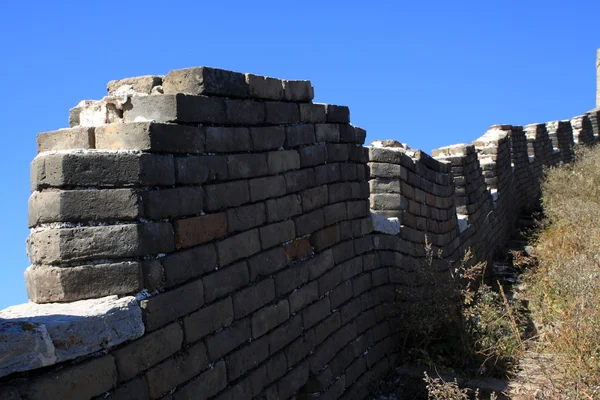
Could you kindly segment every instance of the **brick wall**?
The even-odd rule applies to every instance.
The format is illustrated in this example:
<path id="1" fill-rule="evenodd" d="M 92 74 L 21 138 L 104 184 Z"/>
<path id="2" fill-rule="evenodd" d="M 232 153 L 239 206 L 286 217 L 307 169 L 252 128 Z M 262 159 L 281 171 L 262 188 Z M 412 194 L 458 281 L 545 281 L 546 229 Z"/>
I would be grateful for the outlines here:
<path id="1" fill-rule="evenodd" d="M 414 272 L 422 265 L 426 243 L 442 255 L 433 265 L 440 270 L 471 248 L 476 260 L 487 261 L 507 239 L 520 211 L 537 203 L 543 167 L 572 159 L 574 121 L 525 126 L 495 125 L 471 145 L 455 145 L 434 150 L 433 156 L 390 140 L 363 147 L 366 131 L 351 125 L 348 107 L 313 103 L 313 88 L 309 81 L 289 81 L 202 67 L 173 71 L 163 77 L 149 76 L 109 82 L 107 98 L 83 102 L 70 111 L 70 128 L 38 135 L 38 156 L 33 160 L 27 249 L 32 265 L 25 273 L 30 304 L 0 310 L 0 399 L 87 398 L 135 399 L 286 398 L 299 393 L 319 393 L 321 398 L 365 398 L 369 384 L 383 375 L 397 360 L 403 331 L 402 304 L 412 304 L 427 291 Z M 595 142 L 598 136 L 595 115 L 582 118 L 580 142 Z"/>

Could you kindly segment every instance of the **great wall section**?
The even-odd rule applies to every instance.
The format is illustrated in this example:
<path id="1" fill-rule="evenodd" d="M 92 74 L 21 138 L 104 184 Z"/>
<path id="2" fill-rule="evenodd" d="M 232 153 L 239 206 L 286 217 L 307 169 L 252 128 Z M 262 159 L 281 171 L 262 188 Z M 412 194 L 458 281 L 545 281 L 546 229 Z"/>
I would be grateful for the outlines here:
<path id="1" fill-rule="evenodd" d="M 25 272 L 29 303 L 0 310 L 0 399 L 285 399 L 303 395 L 328 399 L 364 399 L 370 386 L 398 362 L 404 327 L 403 311 L 436 289 L 414 279 L 426 256 L 426 241 L 440 257 L 431 266 L 441 274 L 470 248 L 476 261 L 489 261 L 506 242 L 520 212 L 537 204 L 543 168 L 572 160 L 576 144 L 594 145 L 599 139 L 600 108 L 569 120 L 523 126 L 495 125 L 473 143 L 439 148 L 429 155 L 394 141 L 380 141 L 363 148 L 366 131 L 351 124 L 348 107 L 313 103 L 313 88 L 309 81 L 289 81 L 204 67 L 171 71 L 165 76 L 146 76 L 109 82 L 107 98 L 82 102 L 70 111 L 70 128 L 38 134 L 38 154 L 32 163 L 27 251 L 32 265 Z"/>

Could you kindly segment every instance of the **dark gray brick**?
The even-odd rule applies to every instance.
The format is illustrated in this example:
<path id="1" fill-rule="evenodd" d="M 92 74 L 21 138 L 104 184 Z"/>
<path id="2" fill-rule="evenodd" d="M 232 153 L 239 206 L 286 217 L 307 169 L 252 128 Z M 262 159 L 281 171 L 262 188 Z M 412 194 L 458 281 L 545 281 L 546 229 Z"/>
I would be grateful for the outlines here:
<path id="1" fill-rule="evenodd" d="M 285 129 L 283 126 L 271 126 L 267 127 L 256 127 L 250 128 L 250 134 L 254 151 L 276 150 L 282 147 L 286 138 Z"/>
<path id="2" fill-rule="evenodd" d="M 233 299 L 236 318 L 241 318 L 253 312 L 274 299 L 275 295 L 275 285 L 273 279 L 269 278 L 259 282 L 251 287 L 242 290 L 233 295 Z"/>
<path id="3" fill-rule="evenodd" d="M 337 203 L 323 207 L 324 216 L 326 225 L 331 225 L 346 219 L 347 215 L 346 214 L 346 203 Z"/>
<path id="4" fill-rule="evenodd" d="M 265 120 L 265 110 L 264 103 L 246 99 L 224 99 L 226 109 L 228 124 L 233 125 L 262 125 Z"/>
<path id="5" fill-rule="evenodd" d="M 252 147 L 249 129 L 244 127 L 206 127 L 206 152 L 213 153 L 221 153 L 240 152 L 251 151 Z"/>
<path id="6" fill-rule="evenodd" d="M 204 201 L 206 211 L 216 211 L 226 208 L 238 206 L 243 204 L 249 202 L 250 198 L 247 180 L 240 180 L 242 181 L 237 181 L 218 184 L 204 185 L 205 198 Z"/>
<path id="7" fill-rule="evenodd" d="M 339 142 L 340 138 L 339 126 L 336 124 L 315 124 L 315 130 L 316 138 L 318 142 L 332 142 L 336 143 Z"/>
<path id="8" fill-rule="evenodd" d="M 167 287 L 173 286 L 179 284 L 208 272 L 213 271 L 217 265 L 216 249 L 212 243 L 207 245 L 199 246 L 189 249 L 172 253 L 160 259 L 163 268 Z"/>
<path id="9" fill-rule="evenodd" d="M 268 170 L 269 174 L 277 174 L 283 172 L 300 168 L 300 158 L 298 152 L 294 150 L 284 150 L 282 151 L 275 151 L 267 153 Z"/>
<path id="10" fill-rule="evenodd" d="M 302 213 L 300 196 L 295 194 L 268 200 L 265 202 L 268 222 L 276 222 Z"/>
<path id="11" fill-rule="evenodd" d="M 350 122 L 350 115 L 348 106 L 330 105 L 326 105 L 327 122 L 332 123 L 346 123 L 346 124 Z"/>
<path id="12" fill-rule="evenodd" d="M 265 120 L 266 124 L 274 125 L 283 124 L 297 124 L 300 119 L 298 105 L 294 103 L 278 102 L 265 102 L 266 112 L 266 118 Z"/>
<path id="13" fill-rule="evenodd" d="M 293 317 L 287 322 L 274 330 L 269 335 L 269 348 L 271 355 L 285 347 L 303 333 L 302 318 L 298 315 Z M 287 371 L 287 361 L 283 369 Z"/>
<path id="14" fill-rule="evenodd" d="M 248 180 L 249 182 L 250 198 L 252 202 L 263 200 L 269 198 L 282 196 L 286 194 L 286 185 L 284 176 L 278 175 L 280 176 L 273 176 Z"/>
<path id="15" fill-rule="evenodd" d="M 318 301 L 305 308 L 302 312 L 303 321 L 304 329 L 307 329 L 313 326 L 318 322 L 323 319 L 330 314 L 331 310 L 330 301 L 328 297 L 326 297 Z"/>
<path id="16" fill-rule="evenodd" d="M 290 312 L 293 314 L 304 308 L 309 304 L 318 299 L 319 295 L 318 288 L 318 282 L 314 281 L 302 287 L 290 294 L 289 298 L 290 308 Z"/>
<path id="17" fill-rule="evenodd" d="M 301 263 L 297 264 L 291 265 L 275 275 L 275 287 L 277 296 L 281 296 L 295 289 L 308 281 L 308 267 Z"/>
<path id="18" fill-rule="evenodd" d="M 325 143 L 321 143 L 310 146 L 302 147 L 297 150 L 299 154 L 300 158 L 300 165 L 302 168 L 324 164 L 327 160 L 327 151 Z"/>
<path id="19" fill-rule="evenodd" d="M 337 266 L 330 270 L 324 274 L 318 279 L 319 287 L 319 292 L 320 296 L 324 295 L 331 290 L 341 283 L 344 279 L 341 266 Z"/>
<path id="20" fill-rule="evenodd" d="M 267 249 L 274 246 L 291 240 L 295 238 L 295 226 L 292 220 L 288 220 L 277 223 L 271 224 L 261 228 L 259 228 L 260 232 L 260 238 L 263 249 Z"/>
<path id="21" fill-rule="evenodd" d="M 175 188 L 140 192 L 141 200 L 143 205 L 144 215 L 146 218 L 155 220 L 186 216 L 197 215 L 201 213 L 203 208 L 203 191 L 201 187 L 181 187 Z"/>
<path id="22" fill-rule="evenodd" d="M 178 184 L 201 184 L 208 181 L 223 180 L 228 179 L 227 160 L 225 156 L 197 156 L 194 155 L 190 156 L 175 157 L 175 164 L 176 180 Z"/>
<path id="23" fill-rule="evenodd" d="M 195 312 L 184 318 L 183 323 L 185 331 L 186 342 L 190 343 L 196 341 L 229 325 L 233 322 L 234 316 L 233 306 L 231 297 L 207 306 Z"/>
<path id="24" fill-rule="evenodd" d="M 208 337 L 206 340 L 210 361 L 214 361 L 220 358 L 242 344 L 248 341 L 252 336 L 250 319 L 247 318 L 242 320 L 238 320 L 228 327 L 222 330 L 216 335 Z"/>
<path id="25" fill-rule="evenodd" d="M 307 212 L 321 207 L 329 202 L 328 197 L 328 188 L 325 184 L 317 187 L 305 190 L 300 193 L 301 197 L 303 211 Z"/>
<path id="26" fill-rule="evenodd" d="M 197 95 L 207 95 L 244 98 L 249 96 L 249 88 L 244 74 L 226 70 L 202 66 L 169 71 L 169 72 L 163 79 L 163 89 L 165 94 L 183 93 Z"/>
<path id="27" fill-rule="evenodd" d="M 309 279 L 312 280 L 317 278 L 329 270 L 334 267 L 334 262 L 333 253 L 331 249 L 329 249 L 315 255 L 313 258 L 306 261 L 305 262 L 308 267 L 309 271 Z"/>
<path id="28" fill-rule="evenodd" d="M 267 160 L 265 154 L 236 154 L 227 156 L 228 172 L 229 179 L 235 179 L 248 178 L 266 175 L 267 173 Z"/>
<path id="29" fill-rule="evenodd" d="M 294 193 L 298 191 L 306 189 L 314 186 L 315 178 L 314 169 L 310 168 L 287 172 L 284 174 L 286 183 L 287 193 Z"/>
<path id="30" fill-rule="evenodd" d="M 326 104 L 304 103 L 299 103 L 300 117 L 300 123 L 322 123 L 326 122 Z"/>
<path id="31" fill-rule="evenodd" d="M 314 125 L 310 124 L 301 124 L 297 125 L 291 125 L 286 127 L 286 133 L 284 145 L 285 148 L 292 148 L 296 147 L 315 143 L 315 129 Z"/>
<path id="32" fill-rule="evenodd" d="M 266 221 L 265 206 L 264 202 L 250 205 L 238 207 L 227 210 L 227 214 L 228 228 L 229 232 L 235 232 L 247 230 L 263 224 Z"/>
<path id="33" fill-rule="evenodd" d="M 227 386 L 227 374 L 225 361 L 219 361 L 212 367 L 208 369 L 191 382 L 185 385 L 180 389 L 173 394 L 173 400 L 204 400 L 215 395 Z"/>
<path id="34" fill-rule="evenodd" d="M 267 338 L 263 338 L 263 339 L 252 341 L 249 345 L 238 350 L 232 353 L 228 356 L 226 358 L 228 377 L 229 381 L 233 381 L 256 367 L 269 356 L 268 342 Z"/>
<path id="35" fill-rule="evenodd" d="M 289 319 L 289 305 L 287 300 L 281 300 L 276 304 L 262 308 L 252 315 L 252 328 L 253 338 L 258 338 L 277 326 Z"/>
<path id="36" fill-rule="evenodd" d="M 296 233 L 298 237 L 315 232 L 321 229 L 325 226 L 325 219 L 324 214 L 322 209 L 317 209 L 317 210 L 304 214 L 294 219 L 295 224 L 296 228 Z"/>
<path id="37" fill-rule="evenodd" d="M 205 294 L 207 302 L 211 302 L 218 298 L 229 294 L 249 283 L 249 279 L 248 270 L 246 262 L 240 262 L 224 268 L 214 273 L 209 275 L 204 278 L 205 284 Z"/>

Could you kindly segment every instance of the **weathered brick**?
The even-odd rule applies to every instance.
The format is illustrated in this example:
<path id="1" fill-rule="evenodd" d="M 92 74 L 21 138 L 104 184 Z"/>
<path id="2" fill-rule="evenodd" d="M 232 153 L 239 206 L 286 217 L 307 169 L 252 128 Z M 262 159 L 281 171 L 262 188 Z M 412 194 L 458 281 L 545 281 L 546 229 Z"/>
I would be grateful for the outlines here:
<path id="1" fill-rule="evenodd" d="M 327 122 L 330 123 L 346 123 L 346 124 L 350 122 L 350 115 L 348 106 L 330 105 L 328 104 L 326 107 Z"/>
<path id="2" fill-rule="evenodd" d="M 304 262 L 308 265 L 309 273 L 309 279 L 312 280 L 320 276 L 327 271 L 334 267 L 334 259 L 332 250 L 329 249 L 317 254 L 313 258 Z"/>
<path id="3" fill-rule="evenodd" d="M 70 128 L 47 132 L 43 132 L 37 135 L 37 145 L 38 153 L 46 151 L 72 149 L 91 149 L 95 148 L 95 143 L 94 128 L 88 127 L 77 127 L 73 128 Z"/>
<path id="4" fill-rule="evenodd" d="M 337 182 L 341 180 L 341 174 L 339 164 L 335 163 L 330 164 L 322 165 L 315 167 L 315 184 L 318 185 L 329 183 Z"/>
<path id="5" fill-rule="evenodd" d="M 183 187 L 146 191 L 140 193 L 141 201 L 143 205 L 143 214 L 147 219 L 160 220 L 177 217 L 196 215 L 201 214 L 203 207 L 203 192 L 202 187 L 194 186 Z"/>
<path id="6" fill-rule="evenodd" d="M 232 353 L 228 356 L 226 358 L 228 377 L 229 381 L 232 381 L 238 378 L 250 370 L 256 367 L 269 356 L 268 341 L 266 337 L 262 339 L 253 341 L 248 345 Z"/>
<path id="7" fill-rule="evenodd" d="M 99 259 L 106 259 L 143 256 L 148 254 L 167 253 L 174 250 L 174 238 L 172 226 L 168 223 L 143 223 L 141 224 L 133 224 L 51 229 L 31 233 L 27 240 L 27 252 L 32 264 L 52 264 Z"/>
<path id="8" fill-rule="evenodd" d="M 326 185 L 322 185 L 317 187 L 305 190 L 300 193 L 301 197 L 303 211 L 307 212 L 323 206 L 323 205 L 328 204 L 328 189 Z"/>
<path id="9" fill-rule="evenodd" d="M 362 180 L 365 178 L 357 179 L 357 164 L 355 164 L 343 162 L 339 164 L 340 166 L 341 181 L 351 181 Z"/>
<path id="10" fill-rule="evenodd" d="M 205 343 L 199 343 L 183 352 L 177 357 L 169 359 L 148 371 L 147 375 L 150 398 L 155 399 L 168 392 L 173 388 L 182 383 L 196 376 L 207 367 L 208 361 Z"/>
<path id="11" fill-rule="evenodd" d="M 214 244 L 208 244 L 172 253 L 160 259 L 164 272 L 166 286 L 169 287 L 182 283 L 190 279 L 198 277 L 205 273 L 213 271 L 217 265 L 217 261 L 216 250 Z"/>
<path id="12" fill-rule="evenodd" d="M 300 158 L 298 152 L 294 150 L 284 150 L 282 151 L 274 151 L 267 153 L 268 170 L 269 174 L 276 174 L 287 171 L 300 168 Z"/>
<path id="13" fill-rule="evenodd" d="M 298 236 L 303 236 L 317 231 L 325 226 L 325 218 L 324 213 L 322 209 L 317 209 L 317 210 L 301 215 L 294 220 L 296 227 L 296 232 Z"/>
<path id="14" fill-rule="evenodd" d="M 305 384 L 308 379 L 309 370 L 307 362 L 303 362 L 297 366 L 289 372 L 279 381 L 278 386 L 278 391 L 280 398 L 285 399 L 289 398 L 299 389 Z"/>
<path id="15" fill-rule="evenodd" d="M 326 122 L 326 107 L 324 104 L 306 103 L 299 103 L 300 119 L 300 123 L 322 123 Z"/>
<path id="16" fill-rule="evenodd" d="M 346 281 L 336 287 L 330 292 L 329 297 L 331 304 L 332 310 L 337 308 L 351 298 L 353 294 L 353 287 L 351 281 Z"/>
<path id="17" fill-rule="evenodd" d="M 262 245 L 262 249 L 267 249 L 276 245 L 292 240 L 296 237 L 294 221 L 288 220 L 268 225 L 261 228 L 259 228 L 261 245 Z"/>
<path id="18" fill-rule="evenodd" d="M 149 397 L 148 388 L 148 384 L 145 376 L 140 376 L 120 386 L 112 391 L 109 396 L 113 400 L 147 400 Z M 105 398 L 106 394 L 102 394 L 102 398 Z"/>
<path id="19" fill-rule="evenodd" d="M 379 269 L 372 271 L 371 275 L 372 281 L 372 285 L 375 286 L 379 286 L 385 284 L 389 282 L 389 277 L 387 268 L 381 268 L 383 269 Z"/>
<path id="20" fill-rule="evenodd" d="M 341 124 L 339 125 L 340 133 L 340 142 L 347 143 L 357 143 L 357 134 L 355 129 L 352 125 L 346 124 Z"/>
<path id="21" fill-rule="evenodd" d="M 354 241 L 346 241 L 335 245 L 332 249 L 335 263 L 338 264 L 351 258 L 355 256 L 354 245 Z"/>
<path id="22" fill-rule="evenodd" d="M 226 208 L 238 206 L 243 204 L 249 202 L 250 198 L 247 180 L 240 180 L 242 181 L 237 181 L 218 184 L 206 185 L 204 186 L 205 198 L 204 202 L 206 211 L 216 211 Z"/>
<path id="23" fill-rule="evenodd" d="M 309 102 L 313 99 L 314 95 L 314 91 L 310 81 L 304 80 L 283 80 L 284 95 L 285 101 L 302 102 Z"/>
<path id="24" fill-rule="evenodd" d="M 308 146 L 297 149 L 300 159 L 300 166 L 303 168 L 324 164 L 327 160 L 327 152 L 325 143 L 321 143 L 310 146 Z"/>
<path id="25" fill-rule="evenodd" d="M 353 219 L 365 217 L 369 216 L 369 205 L 368 201 L 364 200 L 359 200 L 357 201 L 350 201 L 346 203 L 347 207 L 348 219 Z"/>
<path id="26" fill-rule="evenodd" d="M 250 198 L 252 202 L 263 200 L 269 198 L 282 196 L 286 194 L 286 186 L 284 176 L 278 175 L 280 176 L 273 176 L 248 180 L 249 182 Z"/>
<path id="27" fill-rule="evenodd" d="M 227 386 L 227 378 L 226 365 L 224 361 L 219 361 L 212 367 L 208 369 L 192 381 L 184 386 L 173 394 L 173 400 L 204 400 L 215 395 Z"/>
<path id="28" fill-rule="evenodd" d="M 47 153 L 37 156 L 33 161 L 31 167 L 31 185 L 32 191 L 42 188 L 53 187 L 91 187 L 98 188 L 132 186 L 172 186 L 175 182 L 173 155 L 169 155 L 105 152 L 95 152 L 93 153 Z"/>
<path id="29" fill-rule="evenodd" d="M 372 251 L 374 248 L 373 237 L 371 236 L 366 236 L 364 237 L 355 239 L 354 241 L 355 251 L 356 254 L 362 254 L 366 252 Z"/>
<path id="30" fill-rule="evenodd" d="M 264 280 L 263 280 L 252 286 L 236 293 L 233 297 L 235 314 L 236 318 L 241 318 L 253 312 L 274 299 L 275 295 L 275 285 L 273 279 L 269 278 Z"/>
<path id="31" fill-rule="evenodd" d="M 276 304 L 262 308 L 252 315 L 252 330 L 253 338 L 257 338 L 265 334 L 265 333 L 289 319 L 289 305 L 287 300 L 281 300 Z"/>
<path id="32" fill-rule="evenodd" d="M 352 280 L 353 286 L 353 292 L 355 297 L 370 289 L 372 287 L 371 280 L 371 275 L 369 274 L 366 274 L 358 276 Z"/>
<path id="33" fill-rule="evenodd" d="M 169 71 L 169 72 L 163 79 L 163 89 L 165 94 L 183 93 L 195 95 L 207 95 L 244 98 L 249 96 L 249 88 L 244 74 L 226 70 L 202 66 Z"/>
<path id="34" fill-rule="evenodd" d="M 297 264 L 289 266 L 280 272 L 275 277 L 275 287 L 277 296 L 280 296 L 286 293 L 290 292 L 308 281 L 308 269 L 306 265 L 302 264 Z"/>
<path id="35" fill-rule="evenodd" d="M 295 291 L 290 294 L 289 298 L 290 308 L 290 312 L 293 314 L 304 308 L 309 304 L 318 299 L 319 295 L 318 288 L 318 282 L 313 281 Z"/>
<path id="36" fill-rule="evenodd" d="M 244 127 L 206 127 L 206 152 L 213 153 L 225 153 L 236 152 L 251 151 L 252 147 L 249 129 Z"/>
<path id="37" fill-rule="evenodd" d="M 361 273 L 363 269 L 362 257 L 356 257 L 352 259 L 345 262 L 339 266 L 342 272 L 343 279 L 348 280 L 353 277 Z"/>
<path id="38" fill-rule="evenodd" d="M 343 281 L 342 268 L 338 266 L 332 269 L 324 274 L 318 279 L 319 287 L 319 293 L 321 296 L 325 294 L 334 288 Z"/>
<path id="39" fill-rule="evenodd" d="M 246 99 L 224 99 L 226 109 L 228 124 L 233 125 L 260 125 L 264 123 L 265 119 L 265 110 L 264 103 Z"/>
<path id="40" fill-rule="evenodd" d="M 283 126 L 268 126 L 266 127 L 256 127 L 250 128 L 250 132 L 253 150 L 256 151 L 277 150 L 284 145 L 285 137 L 285 130 Z"/>
<path id="41" fill-rule="evenodd" d="M 251 338 L 251 327 L 250 318 L 236 321 L 230 326 L 220 331 L 217 335 L 211 336 L 206 339 L 209 355 L 209 359 L 212 361 L 217 360 L 237 347 L 246 342 Z"/>
<path id="42" fill-rule="evenodd" d="M 297 239 L 284 245 L 284 249 L 287 263 L 289 264 L 295 261 L 301 260 L 311 256 L 313 253 L 313 249 L 310 242 L 310 238 L 309 236 Z"/>
<path id="43" fill-rule="evenodd" d="M 285 252 L 282 247 L 277 247 L 261 253 L 252 257 L 247 261 L 250 269 L 250 280 L 254 281 L 257 277 L 270 275 L 275 272 L 283 268 L 287 265 Z"/>
<path id="44" fill-rule="evenodd" d="M 310 124 L 301 124 L 297 125 L 291 125 L 286 127 L 286 133 L 284 145 L 285 148 L 292 148 L 296 147 L 315 143 L 315 130 L 314 125 Z"/>
<path id="45" fill-rule="evenodd" d="M 204 153 L 205 141 L 205 132 L 201 127 L 173 124 L 165 124 L 149 122 L 124 123 L 118 123 L 99 126 L 95 128 L 95 148 L 111 150 L 138 150 L 151 152 L 172 153 Z"/>
<path id="46" fill-rule="evenodd" d="M 119 221 L 136 219 L 140 217 L 143 211 L 136 192 L 131 189 L 110 189 L 106 190 L 67 190 L 34 192 L 29 199 L 28 206 L 28 223 L 30 228 L 43 223 L 62 222 L 104 221 L 109 220 Z"/>
<path id="47" fill-rule="evenodd" d="M 293 316 L 289 321 L 272 331 L 269 335 L 269 352 L 272 354 L 282 349 L 295 339 L 302 334 L 303 329 L 302 324 L 302 318 L 299 316 Z M 283 369 L 287 371 L 287 360 Z"/>
<path id="48" fill-rule="evenodd" d="M 243 398 L 248 395 L 252 393 L 252 381 L 248 378 L 244 378 L 236 383 L 235 385 L 231 386 L 226 390 L 222 392 L 219 396 L 215 397 L 214 400 L 234 400 Z"/>
<path id="49" fill-rule="evenodd" d="M 152 291 L 163 288 L 164 274 L 164 269 L 160 261 L 155 259 L 156 260 L 144 260 L 142 263 L 143 287 L 149 291 Z"/>
<path id="50" fill-rule="evenodd" d="M 324 249 L 332 246 L 336 244 L 340 241 L 340 230 L 339 225 L 334 225 L 318 231 L 312 234 L 311 239 L 314 249 L 318 252 Z"/>
<path id="51" fill-rule="evenodd" d="M 140 120 L 150 120 L 158 122 L 196 123 L 219 124 L 227 124 L 227 117 L 224 100 L 217 97 L 198 96 L 182 94 L 165 94 L 158 96 L 136 96 L 130 97 L 130 107 L 124 111 L 123 116 L 124 122 L 136 122 Z"/>
<path id="52" fill-rule="evenodd" d="M 258 229 L 252 229 L 254 230 L 244 232 L 230 237 L 217 243 L 217 251 L 219 258 L 219 262 L 221 266 L 224 266 L 239 259 L 248 257 L 258 252 L 261 248 L 260 246 L 259 233 Z"/>
<path id="53" fill-rule="evenodd" d="M 335 203 L 350 199 L 352 198 L 352 187 L 350 183 L 346 182 L 336 183 L 329 185 L 328 190 L 329 188 L 329 203 Z"/>
<path id="54" fill-rule="evenodd" d="M 176 322 L 161 329 L 148 334 L 124 347 L 120 347 L 112 353 L 116 362 L 119 382 L 127 380 L 135 376 L 141 372 L 151 367 L 180 350 L 183 340 L 183 333 L 181 327 Z"/>
<path id="55" fill-rule="evenodd" d="M 190 156 L 181 156 L 175 157 L 175 165 L 176 183 L 181 184 L 189 185 L 196 184 L 201 184 L 209 181 L 228 179 L 227 162 L 226 156 L 204 156 L 192 155 Z"/>
<path id="56" fill-rule="evenodd" d="M 244 286 L 249 283 L 249 279 L 248 270 L 246 262 L 240 262 L 223 268 L 214 273 L 209 275 L 204 278 L 205 286 L 205 294 L 207 302 L 211 302 L 218 298 L 229 294 Z"/>
<path id="57" fill-rule="evenodd" d="M 282 81 L 278 79 L 250 74 L 246 74 L 246 81 L 249 86 L 250 96 L 254 98 L 273 100 L 284 100 L 284 93 Z"/>
<path id="58" fill-rule="evenodd" d="M 285 177 L 287 193 L 294 193 L 298 191 L 306 189 L 314 186 L 315 178 L 314 170 L 311 168 L 307 168 L 309 169 L 304 169 L 292 171 L 285 173 Z"/>
<path id="59" fill-rule="evenodd" d="M 267 200 L 266 203 L 267 222 L 276 222 L 302 213 L 300 196 L 293 194 L 288 196 Z"/>
<path id="60" fill-rule="evenodd" d="M 117 373 L 114 358 L 110 355 L 106 355 L 98 358 L 93 358 L 82 363 L 55 370 L 47 373 L 36 379 L 30 378 L 27 380 L 27 384 L 20 389 L 21 394 L 23 398 L 35 400 L 54 399 L 66 399 L 70 398 L 87 399 L 105 393 L 116 386 L 117 378 Z"/>
<path id="61" fill-rule="evenodd" d="M 204 304 L 204 287 L 201 280 L 197 280 L 170 291 L 166 292 L 141 301 L 140 306 L 142 308 L 146 330 L 151 331 L 156 329 L 174 320 L 199 308 Z"/>
<path id="62" fill-rule="evenodd" d="M 279 102 L 275 102 L 270 101 L 265 103 L 266 113 L 265 124 L 275 125 L 284 124 L 298 124 L 300 117 L 299 112 L 298 105 L 294 103 Z"/>
<path id="63" fill-rule="evenodd" d="M 336 124 L 315 124 L 315 130 L 316 138 L 318 142 L 331 142 L 338 143 L 340 138 L 339 126 Z"/>
<path id="64" fill-rule="evenodd" d="M 228 168 L 228 175 L 230 179 L 236 179 L 262 176 L 267 174 L 267 160 L 265 154 L 235 154 L 227 156 Z"/>
<path id="65" fill-rule="evenodd" d="M 226 235 L 228 231 L 228 219 L 226 213 L 218 213 L 177 220 L 172 223 L 175 230 L 175 239 L 177 248 L 185 248 L 208 242 Z"/>
<path id="66" fill-rule="evenodd" d="M 191 314 L 183 319 L 183 324 L 185 332 L 186 342 L 191 343 L 196 341 L 222 328 L 229 326 L 234 321 L 234 311 L 231 296 L 220 301 L 205 307 Z"/>
<path id="67" fill-rule="evenodd" d="M 346 219 L 347 215 L 346 214 L 346 203 L 337 203 L 323 207 L 324 216 L 326 225 L 331 225 Z"/>
<path id="68" fill-rule="evenodd" d="M 153 88 L 162 85 L 163 79 L 161 76 L 144 75 L 145 76 L 139 76 L 109 81 L 106 88 L 109 96 L 119 96 L 120 89 L 124 87 L 138 93 L 147 94 L 151 94 Z"/>
<path id="69" fill-rule="evenodd" d="M 327 143 L 327 148 L 328 162 L 334 162 L 347 161 L 349 157 L 349 148 L 347 144 L 337 144 Z"/>
<path id="70" fill-rule="evenodd" d="M 288 369 L 294 366 L 307 355 L 313 350 L 315 345 L 314 330 L 304 331 L 303 335 L 288 346 L 286 350 L 286 356 L 288 360 Z"/>
<path id="71" fill-rule="evenodd" d="M 307 329 L 313 326 L 318 322 L 323 319 L 330 314 L 331 310 L 330 301 L 328 297 L 326 297 L 318 301 L 305 308 L 302 312 L 303 321 L 304 329 Z"/>
<path id="72" fill-rule="evenodd" d="M 239 207 L 227 210 L 227 214 L 228 228 L 229 232 L 235 232 L 247 230 L 263 224 L 266 220 L 265 211 L 265 203 L 258 203 L 250 205 Z"/>

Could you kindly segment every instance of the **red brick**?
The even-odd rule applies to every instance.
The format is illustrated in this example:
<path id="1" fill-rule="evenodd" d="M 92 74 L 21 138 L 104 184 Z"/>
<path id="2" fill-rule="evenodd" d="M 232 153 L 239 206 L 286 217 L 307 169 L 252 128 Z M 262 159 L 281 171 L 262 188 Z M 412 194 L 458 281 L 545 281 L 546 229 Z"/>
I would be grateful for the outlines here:
<path id="1" fill-rule="evenodd" d="M 284 245 L 284 249 L 286 257 L 286 260 L 288 264 L 294 261 L 301 260 L 311 256 L 314 252 L 313 248 L 310 242 L 310 236 L 305 236 L 307 237 L 300 238 L 293 241 Z"/>
<path id="2" fill-rule="evenodd" d="M 181 219 L 174 222 L 174 226 L 176 242 L 176 247 L 180 249 L 208 242 L 212 240 L 226 235 L 228 230 L 227 219 L 226 213 L 218 213 L 216 214 L 209 214 L 191 218 Z"/>

